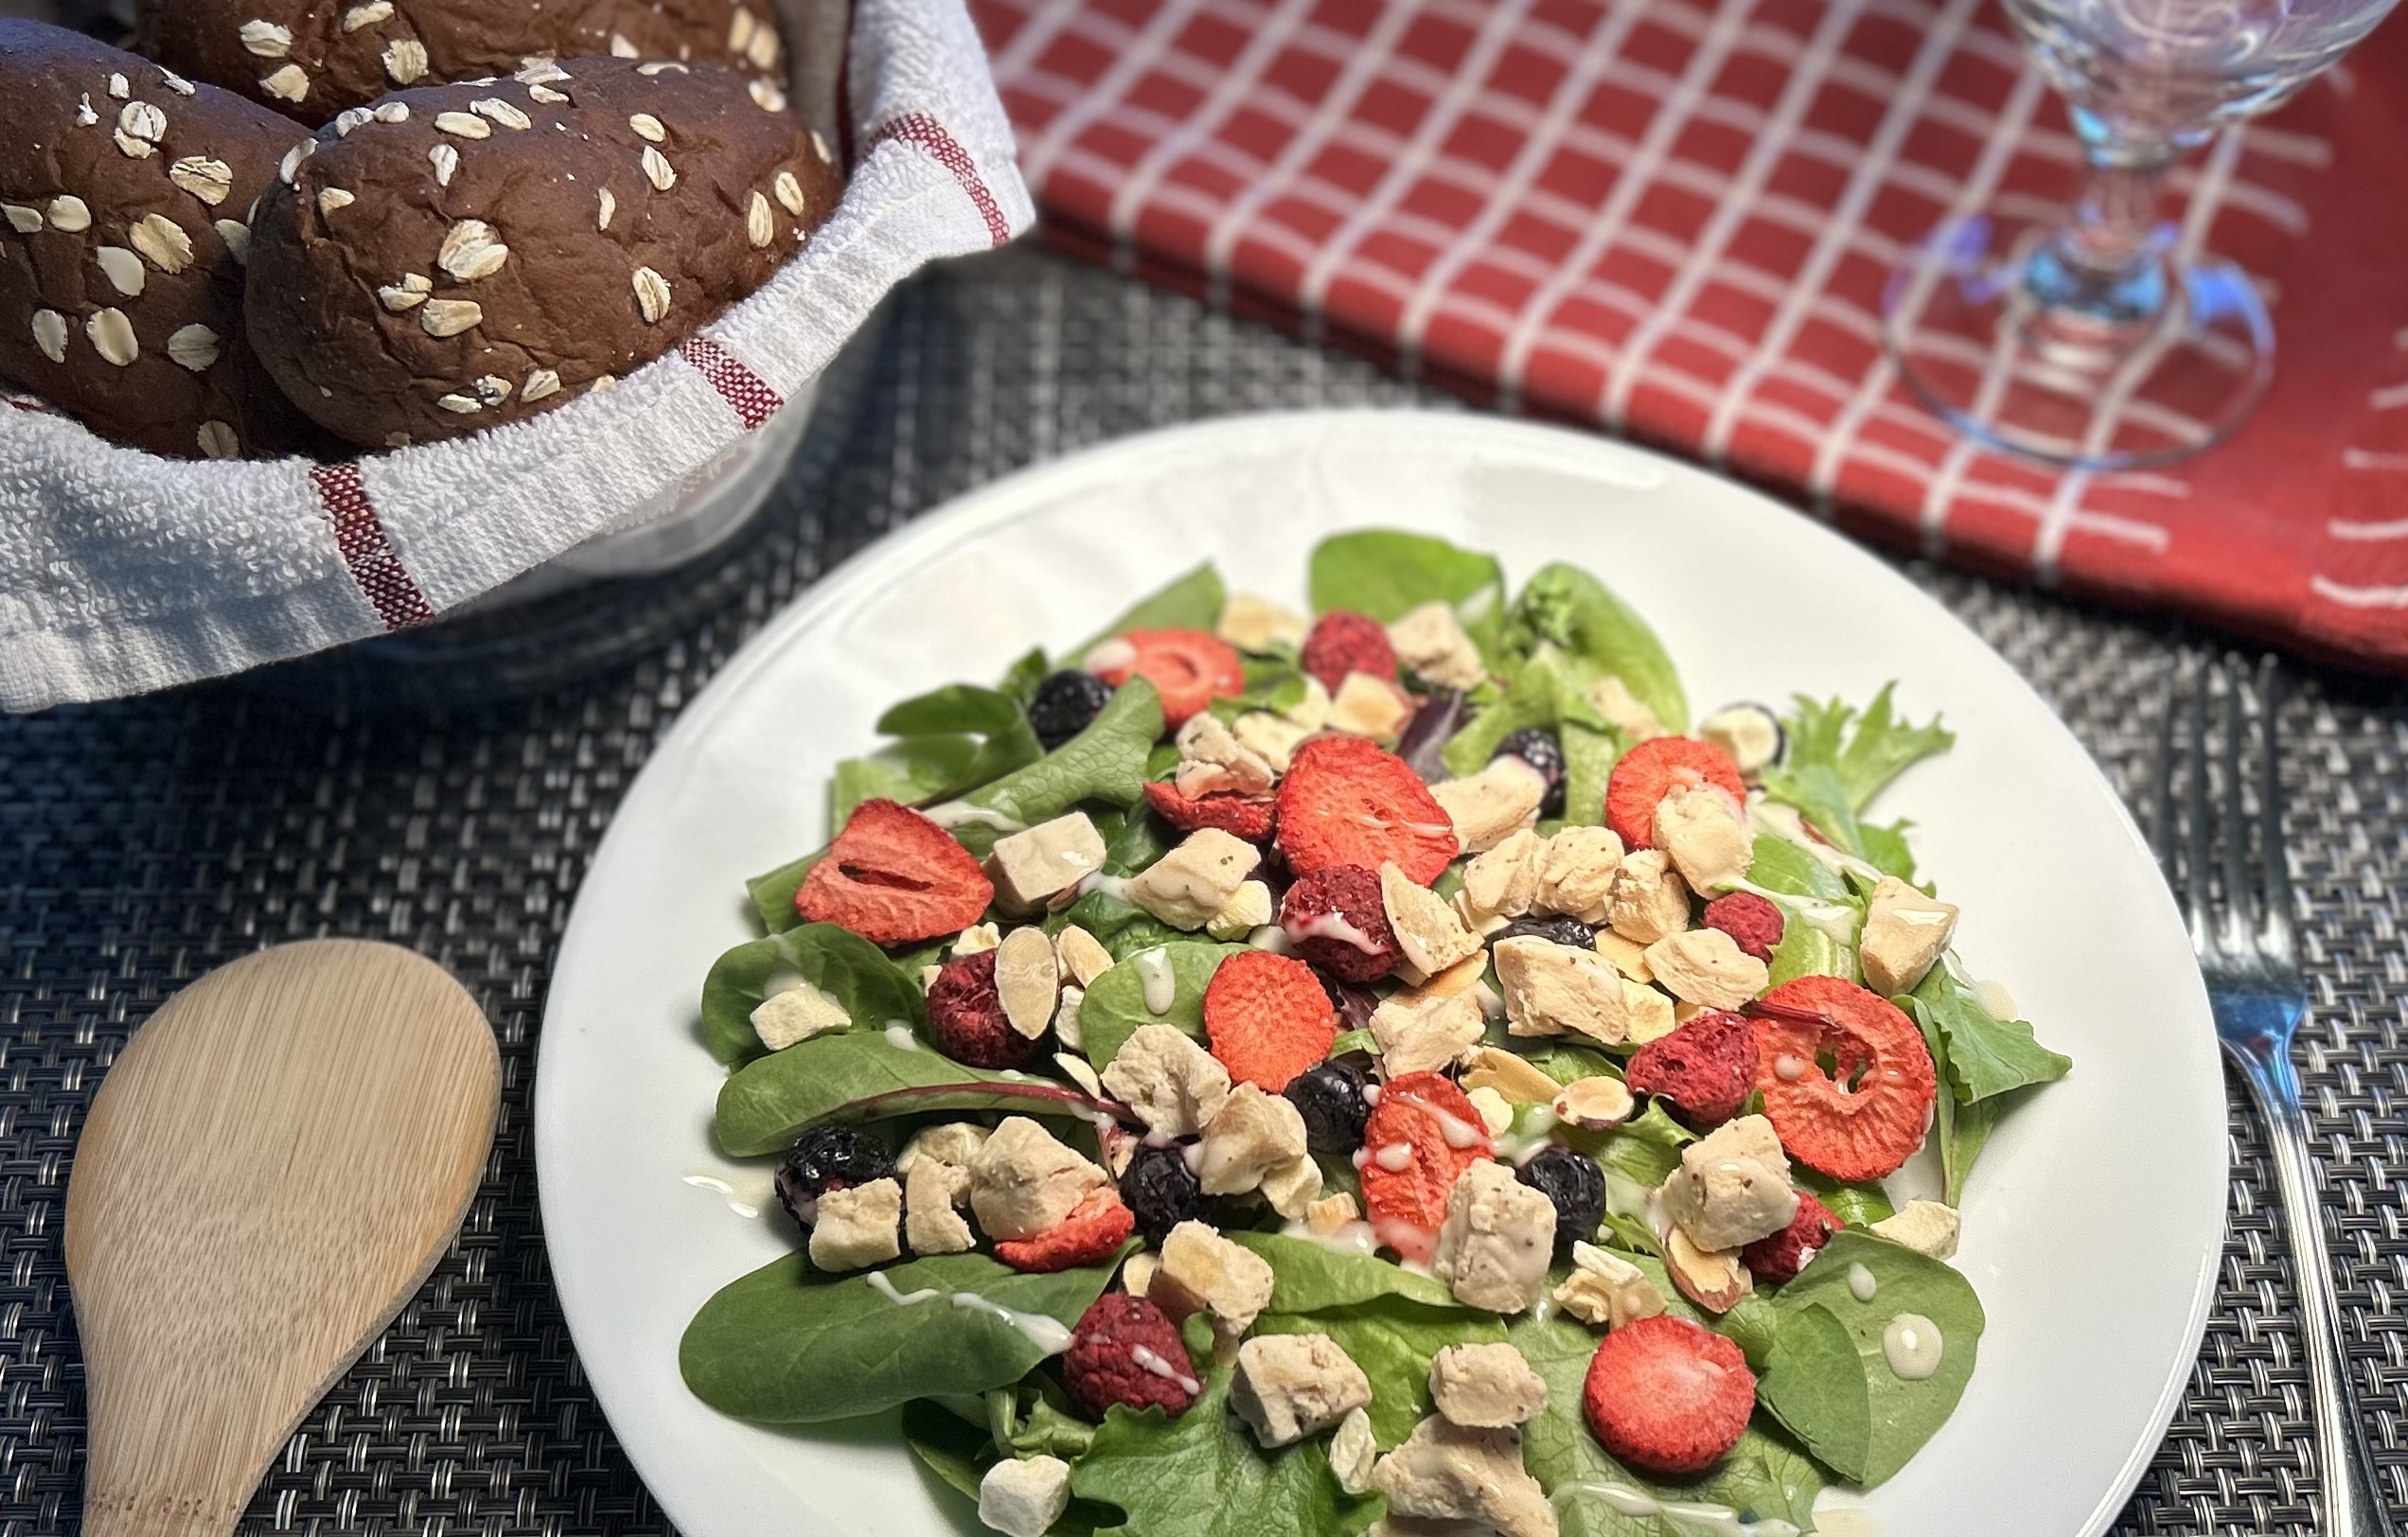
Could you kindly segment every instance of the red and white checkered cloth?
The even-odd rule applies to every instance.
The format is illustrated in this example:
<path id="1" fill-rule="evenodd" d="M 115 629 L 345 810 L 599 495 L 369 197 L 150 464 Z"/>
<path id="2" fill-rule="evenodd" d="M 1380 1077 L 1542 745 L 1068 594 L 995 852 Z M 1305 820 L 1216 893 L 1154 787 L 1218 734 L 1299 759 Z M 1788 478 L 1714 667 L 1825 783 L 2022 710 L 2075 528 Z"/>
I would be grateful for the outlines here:
<path id="1" fill-rule="evenodd" d="M 2280 344 L 2275 386 L 2239 436 L 2171 470 L 2063 474 L 1974 450 L 1912 400 L 1882 352 L 1877 318 L 1887 274 L 1940 221 L 1992 205 L 2040 218 L 2070 195 L 2079 155 L 2061 111 L 1987 0 L 973 0 L 1032 186 L 1056 241 L 1496 401 L 1656 441 L 1790 493 L 1844 527 L 2010 576 L 2200 616 L 2360 664 L 2408 670 L 2408 26 L 2394 24 L 2273 119 L 2226 136 L 2177 176 L 2182 238 L 2243 262 L 2273 302 Z"/>

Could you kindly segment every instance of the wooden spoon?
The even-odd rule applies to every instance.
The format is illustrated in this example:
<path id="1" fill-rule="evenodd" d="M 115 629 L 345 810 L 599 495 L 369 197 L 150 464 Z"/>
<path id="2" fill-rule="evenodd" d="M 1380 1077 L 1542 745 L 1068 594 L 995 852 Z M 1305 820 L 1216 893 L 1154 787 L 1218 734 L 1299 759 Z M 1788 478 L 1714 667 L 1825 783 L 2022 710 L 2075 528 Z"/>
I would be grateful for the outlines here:
<path id="1" fill-rule="evenodd" d="M 225 964 L 177 994 L 134 1035 L 97 1091 L 75 1156 L 66 1204 L 65 1256 L 86 1370 L 89 1432 L 83 1529 L 87 1537 L 222 1537 L 233 1530 L 261 1475 L 304 1416 L 413 1296 L 447 1246 L 480 1180 L 495 1126 L 500 1083 L 498 1053 L 480 1005 L 440 966 L 392 945 L 329 939 L 287 945 Z"/>

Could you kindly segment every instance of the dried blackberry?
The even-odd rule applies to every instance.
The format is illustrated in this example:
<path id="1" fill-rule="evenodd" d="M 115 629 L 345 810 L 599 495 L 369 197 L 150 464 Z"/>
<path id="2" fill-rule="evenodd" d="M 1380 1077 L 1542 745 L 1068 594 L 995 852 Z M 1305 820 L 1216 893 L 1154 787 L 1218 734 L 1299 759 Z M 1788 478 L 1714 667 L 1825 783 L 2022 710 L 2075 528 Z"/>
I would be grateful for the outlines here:
<path id="1" fill-rule="evenodd" d="M 1514 755 L 1540 773 L 1547 782 L 1548 790 L 1539 809 L 1542 818 L 1560 817 L 1565 809 L 1564 787 L 1567 764 L 1558 736 L 1543 728 L 1528 728 L 1511 733 L 1498 745 L 1491 758 Z"/>
<path id="2" fill-rule="evenodd" d="M 1320 1064 L 1294 1077 L 1283 1092 L 1303 1119 L 1310 1150 L 1329 1154 L 1349 1153 L 1361 1145 L 1371 1111 L 1363 1072 L 1345 1062 L 1331 1060 Z"/>
<path id="3" fill-rule="evenodd" d="M 1494 937 L 1499 941 L 1510 938 L 1534 936 L 1575 948 L 1589 949 L 1595 946 L 1595 930 L 1576 918 L 1568 916 L 1545 917 L 1527 917 L 1516 920 Z"/>
<path id="4" fill-rule="evenodd" d="M 1567 1148 L 1553 1145 L 1538 1151 L 1518 1168 L 1517 1181 L 1545 1194 L 1556 1210 L 1555 1248 L 1558 1257 L 1567 1255 L 1573 1241 L 1592 1241 L 1605 1210 L 1606 1187 L 1602 1171 L 1592 1158 Z"/>
<path id="5" fill-rule="evenodd" d="M 778 1200 L 791 1217 L 806 1230 L 814 1225 L 817 1198 L 832 1190 L 850 1188 L 895 1176 L 894 1157 L 884 1143 L 854 1127 L 829 1124 L 805 1132 L 779 1164 L 773 1182 Z"/>
<path id="6" fill-rule="evenodd" d="M 1173 1228 L 1198 1215 L 1202 1202 L 1200 1185 L 1179 1147 L 1148 1145 L 1141 1147 L 1123 1174 L 1118 1186 L 1122 1199 L 1149 1246 L 1159 1248 Z"/>
<path id="7" fill-rule="evenodd" d="M 1041 744 L 1048 750 L 1057 748 L 1088 727 L 1112 697 L 1112 687 L 1094 674 L 1077 670 L 1065 670 L 1052 674 L 1040 683 L 1027 711 L 1030 723 Z"/>

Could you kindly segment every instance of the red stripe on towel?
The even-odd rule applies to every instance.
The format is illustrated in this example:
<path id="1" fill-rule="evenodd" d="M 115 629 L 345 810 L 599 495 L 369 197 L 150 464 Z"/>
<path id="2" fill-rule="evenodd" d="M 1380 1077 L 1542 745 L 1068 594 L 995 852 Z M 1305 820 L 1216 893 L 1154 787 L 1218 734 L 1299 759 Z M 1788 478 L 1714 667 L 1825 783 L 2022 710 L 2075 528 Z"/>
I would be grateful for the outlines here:
<path id="1" fill-rule="evenodd" d="M 981 214 L 997 246 L 1004 245 L 1012 238 L 1008 221 L 992 193 L 982 179 L 971 155 L 941 123 L 927 114 L 911 112 L 889 120 L 871 133 L 863 154 L 888 139 L 900 139 L 921 147 L 956 177 Z"/>
<path id="2" fill-rule="evenodd" d="M 782 397 L 749 367 L 710 339 L 697 334 L 681 344 L 680 354 L 721 395 L 748 430 L 757 429 L 785 403 Z"/>
<path id="3" fill-rule="evenodd" d="M 393 548 L 364 487 L 360 468 L 354 462 L 314 465 L 310 472 L 350 576 L 382 619 L 388 632 L 430 622 L 435 613 Z"/>

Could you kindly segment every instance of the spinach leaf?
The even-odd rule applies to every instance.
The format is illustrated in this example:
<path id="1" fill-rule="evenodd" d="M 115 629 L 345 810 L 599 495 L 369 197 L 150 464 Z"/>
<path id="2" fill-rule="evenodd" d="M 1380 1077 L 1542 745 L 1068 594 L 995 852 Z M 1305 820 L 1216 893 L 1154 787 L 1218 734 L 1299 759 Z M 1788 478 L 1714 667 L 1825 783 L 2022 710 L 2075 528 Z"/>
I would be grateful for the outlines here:
<path id="1" fill-rule="evenodd" d="M 1947 751 L 1956 739 L 1935 720 L 1918 728 L 1897 717 L 1891 702 L 1895 684 L 1885 685 L 1862 714 L 1836 699 L 1820 702 L 1797 695 L 1796 711 L 1787 718 L 1788 747 L 1781 765 L 1765 769 L 1762 778 L 1766 795 L 1799 811 L 1832 844 L 1901 878 L 1912 878 L 1913 864 L 1903 838 L 1903 823 L 1886 828 L 1862 823 L 1861 814 L 1896 775 L 1916 761 Z"/>
<path id="2" fill-rule="evenodd" d="M 1893 1215 L 1895 1210 L 1879 1182 L 1842 1183 L 1802 1164 L 1793 1164 L 1793 1174 L 1798 1187 L 1815 1196 L 1848 1227 L 1866 1227 Z"/>
<path id="3" fill-rule="evenodd" d="M 1566 761 L 1564 825 L 1602 825 L 1604 819 L 1604 803 L 1611 773 L 1622 751 L 1619 734 L 1567 718 L 1557 728 Z"/>
<path id="4" fill-rule="evenodd" d="M 2014 1095 L 2005 1095 L 1956 1106 L 1952 1123 L 1940 1145 L 1944 1188 L 1942 1199 L 1951 1207 L 1961 1206 L 1964 1188 L 1972 1168 L 1987 1141 L 2001 1112 Z"/>
<path id="5" fill-rule="evenodd" d="M 880 733 L 900 738 L 868 756 L 839 763 L 832 788 L 831 825 L 841 827 L 862 800 L 882 796 L 908 804 L 973 788 L 1043 756 L 1043 750 L 1019 700 L 1005 692 L 956 683 L 903 701 L 889 709 L 876 724 Z"/>
<path id="6" fill-rule="evenodd" d="M 1595 680 L 1608 675 L 1620 678 L 1634 697 L 1649 707 L 1668 732 L 1686 732 L 1690 714 L 1677 672 L 1658 638 L 1639 615 L 1587 572 L 1557 561 L 1535 572 L 1514 601 L 1503 630 L 1507 653 L 1529 657 L 1542 642 L 1549 642 L 1587 664 Z"/>
<path id="7" fill-rule="evenodd" d="M 892 1020 L 915 1026 L 923 1016 L 923 996 L 910 977 L 873 944 L 835 925 L 810 924 L 735 946 L 715 962 L 703 984 L 700 1008 L 705 1044 L 717 1060 L 734 1067 L 767 1053 L 749 1017 L 768 993 L 768 983 L 781 975 L 799 975 L 805 982 L 832 996 L 859 1029 L 880 1030 Z"/>
<path id="8" fill-rule="evenodd" d="M 1144 999 L 1142 971 L 1134 954 L 1104 972 L 1088 990 L 1079 1012 L 1080 1032 L 1088 1057 L 1099 1071 L 1107 1067 L 1130 1035 L 1146 1024 L 1166 1024 L 1200 1040 L 1204 1034 L 1202 1015 L 1204 989 L 1222 960 L 1245 947 L 1183 939 L 1159 947 L 1166 955 L 1175 985 L 1171 1005 L 1160 1015 L 1149 1009 Z"/>
<path id="9" fill-rule="evenodd" d="M 947 1487 L 975 1502 L 991 1443 L 987 1435 L 931 1400 L 917 1399 L 902 1406 L 901 1429 L 906 1444 L 922 1465 Z"/>
<path id="10" fill-rule="evenodd" d="M 1092 1443 L 1095 1426 L 1071 1415 L 1066 1406 L 1067 1401 L 1055 1402 L 1060 1390 L 1047 1378 L 1040 1376 L 1034 1380 L 1053 1391 L 1049 1395 L 1041 1389 L 1024 1422 L 1010 1436 L 1009 1443 L 1015 1452 L 1023 1456 L 1050 1455 L 1071 1461 L 1083 1455 Z"/>
<path id="11" fill-rule="evenodd" d="M 852 1418 L 933 1395 L 974 1394 L 1016 1383 L 1046 1357 L 1041 1348 L 989 1310 L 953 1306 L 943 1297 L 900 1306 L 857 1274 L 832 1280 L 810 1280 L 798 1256 L 787 1256 L 730 1283 L 709 1299 L 688 1326 L 680 1344 L 680 1369 L 689 1387 L 708 1404 L 735 1417 L 762 1423 L 797 1424 Z M 1102 1292 L 1118 1262 L 1046 1274 L 1017 1272 L 983 1255 L 968 1253 L 911 1261 L 882 1272 L 897 1292 L 970 1293 L 1019 1313 L 1047 1316 L 1071 1327 Z"/>
<path id="12" fill-rule="evenodd" d="M 1860 979 L 1856 953 L 1819 928 L 1788 914 L 1782 935 L 1770 962 L 1768 987 L 1776 987 L 1803 976 L 1829 976 L 1854 981 Z"/>
<path id="13" fill-rule="evenodd" d="M 1645 1109 L 1622 1125 L 1605 1134 L 1604 1141 L 1594 1157 L 1610 1173 L 1620 1173 L 1644 1186 L 1660 1186 L 1678 1165 L 1681 1146 L 1696 1139 L 1693 1134 L 1672 1118 L 1660 1101 L 1652 1099 Z"/>
<path id="14" fill-rule="evenodd" d="M 1893 1000 L 1929 1023 L 1946 1044 L 1946 1069 L 1956 1098 L 1964 1103 L 1979 1102 L 2021 1086 L 2061 1079 L 2072 1067 L 2071 1059 L 2039 1045 L 2028 1022 L 1999 1019 L 1984 1006 L 1974 989 L 1956 978 L 1945 960 L 1932 968 L 1909 998 Z"/>
<path id="15" fill-rule="evenodd" d="M 1484 706 L 1449 740 L 1440 755 L 1449 773 L 1468 777 L 1487 765 L 1505 737 L 1517 731 L 1532 728 L 1556 729 L 1568 720 L 1611 737 L 1611 728 L 1589 701 L 1588 693 L 1599 676 L 1582 661 L 1549 643 L 1542 643 L 1533 652 L 1514 664 L 1496 700 Z"/>
<path id="16" fill-rule="evenodd" d="M 1469 636 L 1493 665 L 1496 660 L 1505 592 L 1502 570 L 1493 556 L 1462 549 L 1435 537 L 1375 528 L 1333 536 L 1317 546 L 1310 559 L 1308 588 L 1311 606 L 1317 614 L 1341 609 L 1355 611 L 1387 625 L 1425 603 L 1436 601 L 1451 605 Z"/>
<path id="17" fill-rule="evenodd" d="M 1134 630 L 1182 628 L 1214 631 L 1227 600 L 1225 586 L 1214 566 L 1208 560 L 1137 603 L 1071 654 L 1072 664 L 1105 640 Z"/>
<path id="18" fill-rule="evenodd" d="M 1266 1454 L 1227 1404 L 1233 1373 L 1224 1367 L 1209 1373 L 1205 1393 L 1175 1421 L 1155 1407 L 1135 1414 L 1124 1405 L 1111 1406 L 1088 1453 L 1072 1469 L 1072 1490 L 1079 1497 L 1114 1506 L 1125 1516 L 1125 1525 L 1101 1528 L 1110 1537 L 1257 1537 L 1269 1533 L 1309 1534 L 1313 1537 L 1349 1537 L 1368 1526 L 1381 1509 L 1377 1499 L 1346 1496 L 1328 1471 L 1324 1437 Z"/>
<path id="19" fill-rule="evenodd" d="M 1107 1106 L 1067 1086 L 1017 1073 L 1008 1075 L 963 1066 L 923 1046 L 900 1047 L 873 1028 L 821 1036 L 752 1062 L 730 1077 L 718 1095 L 715 1133 L 722 1149 L 735 1157 L 781 1152 L 806 1128 L 825 1122 L 861 1122 L 912 1113 L 945 1110 L 1000 1110 L 1028 1115 L 1085 1118 Z"/>
<path id="20" fill-rule="evenodd" d="M 1507 1330 L 1495 1316 L 1472 1314 L 1460 1309 L 1433 1310 L 1391 1297 L 1309 1316 L 1266 1314 L 1256 1324 L 1256 1334 L 1326 1334 L 1364 1370 L 1373 1392 L 1368 1411 L 1377 1443 L 1390 1450 L 1406 1439 L 1420 1421 L 1434 1411 L 1427 1385 L 1430 1363 L 1440 1351 L 1454 1344 L 1501 1342 Z"/>
<path id="21" fill-rule="evenodd" d="M 963 804 L 991 811 L 1029 827 L 1063 814 L 1081 802 L 1092 800 L 1122 806 L 1135 805 L 1142 797 L 1145 760 L 1164 723 L 1159 698 L 1152 685 L 1140 677 L 1124 683 L 1089 726 L 1059 748 L 962 797 Z"/>
<path id="22" fill-rule="evenodd" d="M 1032 702 L 1038 688 L 1051 670 L 1046 654 L 1041 647 L 1034 647 L 1015 661 L 998 683 L 998 690 L 1018 701 L 1024 708 Z"/>
<path id="23" fill-rule="evenodd" d="M 796 907 L 796 897 L 811 868 L 825 855 L 824 847 L 747 881 L 747 892 L 755 910 L 769 932 L 775 933 L 795 928 L 804 921 Z"/>
<path id="24" fill-rule="evenodd" d="M 1118 962 L 1160 945 L 1195 942 L 1191 933 L 1165 926 L 1142 909 L 1104 890 L 1089 892 L 1046 924 L 1049 931 L 1059 933 L 1060 928 L 1074 924 L 1087 929 Z"/>
<path id="25" fill-rule="evenodd" d="M 1345 1252 L 1314 1241 L 1273 1232 L 1232 1231 L 1226 1236 L 1271 1263 L 1276 1280 L 1267 1311 L 1291 1315 L 1316 1314 L 1393 1297 L 1432 1308 L 1453 1311 L 1460 1307 L 1445 1284 L 1371 1255 Z"/>
<path id="26" fill-rule="evenodd" d="M 1514 1321 L 1508 1336 L 1549 1386 L 1547 1407 L 1524 1428 L 1524 1465 L 1552 1495 L 1568 1485 L 1602 1485 L 1638 1492 L 1670 1506 L 1719 1506 L 1734 1513 L 1742 1524 L 1776 1519 L 1811 1529 L 1813 1505 L 1824 1480 L 1812 1461 L 1777 1432 L 1752 1424 L 1735 1447 L 1709 1472 L 1690 1479 L 1643 1479 L 1614 1459 L 1588 1432 L 1582 1407 L 1584 1383 L 1598 1342 L 1595 1334 L 1561 1315 L 1540 1321 L 1524 1316 Z M 1624 1514 L 1599 1499 L 1572 1493 L 1558 1503 L 1563 1537 L 1691 1537 L 1720 1514 L 1698 1510 L 1695 1524 L 1676 1514 Z"/>
<path id="27" fill-rule="evenodd" d="M 1985 1315 L 1968 1281 L 1949 1265 L 1859 1229 L 1838 1233 L 1801 1274 L 1781 1288 L 1775 1299 L 1783 1318 L 1759 1387 L 1759 1401 L 1823 1463 L 1868 1489 L 1897 1473 L 1952 1413 L 1974 1367 Z M 1903 1381 L 1890 1369 L 1884 1352 L 1884 1331 L 1901 1314 L 1919 1314 L 1939 1327 L 1942 1354 L 1935 1374 L 1919 1381 Z M 1875 1284 L 1870 1301 L 1858 1301 L 1849 1277 L 1858 1264 L 1869 1272 Z"/>

